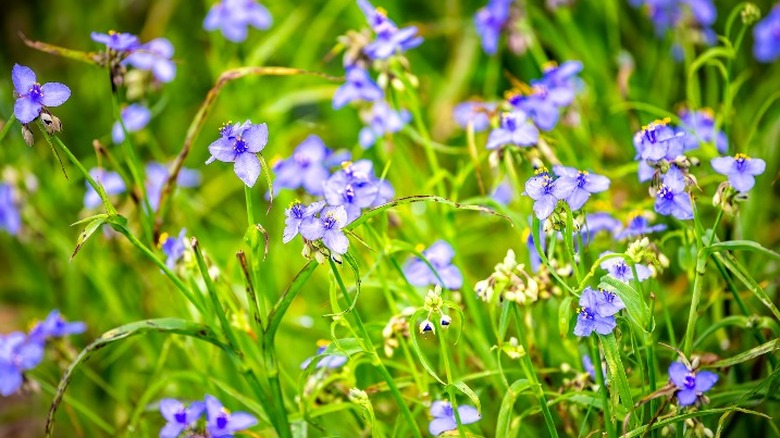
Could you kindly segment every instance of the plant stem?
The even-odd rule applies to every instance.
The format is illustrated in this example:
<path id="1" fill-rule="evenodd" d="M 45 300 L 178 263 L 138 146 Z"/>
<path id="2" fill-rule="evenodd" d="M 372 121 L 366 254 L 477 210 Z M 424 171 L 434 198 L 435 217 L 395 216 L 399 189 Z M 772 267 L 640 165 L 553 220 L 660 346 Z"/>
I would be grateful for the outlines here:
<path id="1" fill-rule="evenodd" d="M 604 420 L 605 427 L 608 438 L 615 438 L 617 435 L 615 426 L 611 412 L 608 390 L 603 372 L 601 358 L 598 347 L 597 341 L 591 335 L 589 338 L 590 355 L 594 370 L 596 383 L 599 385 L 599 391 L 602 397 Z"/>
<path id="2" fill-rule="evenodd" d="M 15 114 L 12 114 L 11 116 L 5 123 L 0 131 L 0 142 L 5 137 L 10 130 L 11 127 L 16 119 Z"/>

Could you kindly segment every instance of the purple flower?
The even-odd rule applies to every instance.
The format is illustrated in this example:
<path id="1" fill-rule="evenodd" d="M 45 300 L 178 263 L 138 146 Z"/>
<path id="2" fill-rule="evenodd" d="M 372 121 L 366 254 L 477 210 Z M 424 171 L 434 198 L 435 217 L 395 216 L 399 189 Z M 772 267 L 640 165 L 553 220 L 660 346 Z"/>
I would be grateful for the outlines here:
<path id="1" fill-rule="evenodd" d="M 429 424 L 429 432 L 435 436 L 447 431 L 457 430 L 457 425 L 454 410 L 450 402 L 446 401 L 435 401 L 431 404 L 430 413 L 433 418 Z M 475 407 L 468 405 L 460 405 L 457 409 L 461 424 L 465 425 L 473 423 L 481 419 L 481 416 Z"/>
<path id="2" fill-rule="evenodd" d="M 326 368 L 335 369 L 341 367 L 348 361 L 348 357 L 342 354 L 327 354 L 318 361 L 315 367 L 317 369 Z M 310 357 L 300 364 L 300 368 L 305 369 L 309 366 L 314 357 Z M 316 356 L 319 356 L 324 354 L 328 346 L 322 346 L 317 349 Z"/>
<path id="3" fill-rule="evenodd" d="M 559 66 L 555 65 L 545 68 L 543 78 L 532 82 L 529 92 L 516 94 L 509 98 L 509 103 L 518 109 L 528 114 L 539 128 L 546 131 L 553 129 L 559 118 L 560 109 L 570 105 L 574 99 L 577 89 L 577 75 L 582 69 L 582 63 L 578 61 L 567 61 Z"/>
<path id="4" fill-rule="evenodd" d="M 372 208 L 377 207 L 388 202 L 394 198 L 395 194 L 395 190 L 390 182 L 386 180 L 375 180 L 375 184 L 377 188 L 377 193 L 376 197 L 374 201 L 370 206 Z"/>
<path id="5" fill-rule="evenodd" d="M 140 46 L 122 61 L 122 64 L 129 65 L 141 70 L 150 71 L 159 82 L 166 83 L 170 82 L 175 78 L 176 72 L 176 65 L 171 59 L 174 53 L 174 47 L 168 39 L 164 38 L 157 38 Z"/>
<path id="6" fill-rule="evenodd" d="M 300 228 L 304 220 L 311 218 L 325 207 L 325 202 L 323 201 L 315 202 L 307 207 L 295 200 L 285 212 L 285 227 L 283 235 L 283 243 L 287 243 L 300 233 Z"/>
<path id="7" fill-rule="evenodd" d="M 564 179 L 554 179 L 545 169 L 541 169 L 525 183 L 525 194 L 535 201 L 533 208 L 536 216 L 539 220 L 544 220 L 551 215 L 557 205 L 558 201 L 567 199 L 571 194 L 576 186 L 575 180 L 570 178 Z"/>
<path id="8" fill-rule="evenodd" d="M 21 228 L 21 219 L 20 214 L 14 199 L 14 191 L 12 186 L 4 183 L 0 183 L 0 229 L 6 230 L 10 235 L 17 235 Z"/>
<path id="9" fill-rule="evenodd" d="M 366 150 L 375 144 L 377 138 L 386 134 L 398 132 L 410 121 L 411 117 L 407 110 L 396 111 L 383 101 L 378 101 L 373 104 L 367 121 L 368 125 L 361 129 L 359 136 L 359 144 Z"/>
<path id="10" fill-rule="evenodd" d="M 145 186 L 149 203 L 153 211 L 157 211 L 164 186 L 169 176 L 168 167 L 160 163 L 155 162 L 151 162 L 146 165 L 145 171 L 146 173 L 146 182 Z M 190 188 L 200 186 L 200 171 L 182 167 L 179 172 L 176 182 L 178 187 Z"/>
<path id="11" fill-rule="evenodd" d="M 583 235 L 583 243 L 585 244 L 592 240 L 595 235 L 600 232 L 607 231 L 612 235 L 616 235 L 622 226 L 621 222 L 609 214 L 601 212 L 586 215 L 584 224 L 580 231 Z"/>
<path id="12" fill-rule="evenodd" d="M 367 70 L 353 66 L 346 69 L 346 82 L 337 89 L 333 97 L 332 105 L 334 109 L 338 109 L 351 102 L 361 100 L 370 102 L 380 100 L 384 95 L 383 91 L 371 78 Z"/>
<path id="13" fill-rule="evenodd" d="M 497 103 L 490 103 L 475 101 L 467 101 L 461 103 L 454 107 L 453 112 L 453 117 L 458 125 L 465 129 L 470 121 L 475 132 L 481 132 L 487 130 L 490 126 L 490 116 L 497 108 Z"/>
<path id="14" fill-rule="evenodd" d="M 126 188 L 125 184 L 121 177 L 118 173 L 97 168 L 94 168 L 89 171 L 90 176 L 97 182 L 102 185 L 107 195 L 117 195 L 125 192 Z M 87 189 L 84 198 L 84 204 L 85 208 L 90 209 L 98 207 L 102 202 L 101 198 L 88 182 L 86 184 Z"/>
<path id="15" fill-rule="evenodd" d="M 43 343 L 29 338 L 20 332 L 13 332 L 7 335 L 0 335 L 0 396 L 8 396 L 19 390 L 23 382 L 23 372 L 33 368 L 39 364 L 43 357 Z"/>
<path id="16" fill-rule="evenodd" d="M 721 154 L 725 154 L 728 149 L 728 139 L 726 135 L 723 131 L 715 131 L 715 127 L 714 118 L 712 112 L 707 110 L 694 111 L 682 110 L 680 115 L 683 126 L 687 134 L 683 139 L 684 147 L 684 152 L 698 148 L 701 143 L 714 143 L 717 149 Z"/>
<path id="17" fill-rule="evenodd" d="M 580 307 L 578 312 L 577 323 L 574 330 L 574 335 L 582 337 L 590 336 L 594 331 L 601 335 L 606 335 L 612 332 L 616 328 L 616 323 L 614 315 L 621 309 L 625 307 L 620 298 L 613 293 L 604 291 L 597 292 L 587 286 L 583 291 L 579 301 Z"/>
<path id="18" fill-rule="evenodd" d="M 151 118 L 151 111 L 141 104 L 135 103 L 125 107 L 121 111 L 121 118 L 127 133 L 136 132 L 142 129 L 147 125 Z M 125 133 L 119 121 L 116 121 L 112 128 L 112 138 L 115 144 L 122 143 L 125 139 Z"/>
<path id="19" fill-rule="evenodd" d="M 297 146 L 290 158 L 276 162 L 273 167 L 276 178 L 274 185 L 275 191 L 286 188 L 294 190 L 302 186 L 310 195 L 319 196 L 323 194 L 323 185 L 330 175 L 328 168 L 345 161 L 349 160 L 350 156 L 349 152 L 335 153 L 326 147 L 322 140 L 317 135 L 310 135 Z"/>
<path id="20" fill-rule="evenodd" d="M 657 120 L 643 127 L 641 131 L 637 132 L 634 136 L 633 140 L 637 153 L 636 158 L 644 160 L 657 161 L 664 159 L 671 160 L 682 154 L 684 150 L 684 141 L 685 133 L 676 131 L 667 125 L 671 119 L 667 118 L 662 120 Z"/>
<path id="21" fill-rule="evenodd" d="M 379 187 L 373 175 L 373 164 L 367 160 L 361 160 L 357 162 L 345 164 L 343 169 L 336 172 L 324 183 L 324 196 L 328 204 L 332 206 L 343 206 L 348 216 L 348 223 L 356 219 L 360 214 L 362 209 L 370 207 L 374 204 L 379 193 Z"/>
<path id="22" fill-rule="evenodd" d="M 376 34 L 376 39 L 364 47 L 363 51 L 367 56 L 373 60 L 381 60 L 386 59 L 396 53 L 401 53 L 418 46 L 423 42 L 423 38 L 419 36 L 417 28 L 413 26 L 398 29 L 394 22 L 387 17 L 384 11 L 375 9 L 367 0 L 358 0 L 357 2 L 366 17 L 367 21 Z"/>
<path id="23" fill-rule="evenodd" d="M 106 45 L 108 49 L 118 52 L 124 52 L 136 49 L 139 45 L 139 38 L 133 34 L 116 32 L 112 30 L 106 34 L 95 32 L 91 32 L 91 39 L 96 42 L 101 43 Z"/>
<path id="24" fill-rule="evenodd" d="M 596 174 L 592 174 L 586 171 L 579 171 L 575 168 L 556 165 L 553 167 L 555 174 L 559 176 L 557 184 L 562 184 L 566 186 L 572 185 L 574 188 L 565 200 L 569 205 L 572 211 L 578 210 L 582 207 L 592 194 L 604 191 L 608 189 L 610 184 L 610 180 L 604 176 Z"/>
<path id="25" fill-rule="evenodd" d="M 653 22 L 658 37 L 663 37 L 666 32 L 675 28 L 684 23 L 683 18 L 687 15 L 683 12 L 686 7 L 690 9 L 694 24 L 701 28 L 704 34 L 711 30 L 707 28 L 714 23 L 717 15 L 717 11 L 712 0 L 631 0 L 630 2 L 633 6 L 638 7 L 643 6 L 648 16 Z"/>
<path id="26" fill-rule="evenodd" d="M 519 146 L 530 146 L 537 143 L 539 136 L 539 131 L 533 124 L 528 122 L 526 114 L 520 111 L 514 111 L 514 112 L 502 114 L 500 127 L 496 128 L 490 133 L 486 147 L 490 150 L 506 145 L 511 144 Z"/>
<path id="27" fill-rule="evenodd" d="M 213 5 L 209 11 L 203 22 L 203 28 L 208 31 L 213 31 L 219 29 L 225 38 L 236 43 L 242 42 L 246 40 L 249 26 L 262 30 L 268 29 L 272 23 L 272 18 L 268 10 L 255 0 L 223 0 L 218 3 Z"/>
<path id="28" fill-rule="evenodd" d="M 659 224 L 651 226 L 648 219 L 641 215 L 637 215 L 632 217 L 627 226 L 616 235 L 617 239 L 625 239 L 661 231 L 665 230 L 667 228 L 665 224 Z"/>
<path id="29" fill-rule="evenodd" d="M 727 176 L 730 183 L 737 191 L 744 193 L 750 191 L 753 187 L 755 183 L 755 176 L 763 174 L 766 168 L 766 162 L 762 159 L 749 157 L 745 154 L 739 153 L 732 157 L 719 157 L 711 159 L 711 164 L 714 170 L 719 173 Z"/>
<path id="30" fill-rule="evenodd" d="M 771 12 L 762 20 L 757 23 L 753 29 L 754 43 L 753 52 L 755 57 L 759 62 L 768 63 L 773 61 L 780 57 L 780 8 L 776 4 Z"/>
<path id="31" fill-rule="evenodd" d="M 349 242 L 342 229 L 348 223 L 347 212 L 343 206 L 330 206 L 324 208 L 320 213 L 319 217 L 307 217 L 300 225 L 299 230 L 301 235 L 306 239 L 312 241 L 322 239 L 323 244 L 335 254 L 343 254 L 347 251 Z"/>
<path id="32" fill-rule="evenodd" d="M 695 373 L 684 364 L 679 362 L 673 362 L 670 366 L 668 371 L 671 382 L 678 388 L 676 395 L 680 406 L 688 406 L 694 404 L 698 398 L 711 389 L 716 384 L 719 379 L 718 374 L 708 371 L 700 371 Z"/>
<path id="33" fill-rule="evenodd" d="M 591 379 L 595 382 L 596 378 L 595 368 L 592 360 L 590 356 L 586 354 L 582 358 L 582 362 L 584 370 L 590 375 Z M 606 381 L 607 369 L 606 363 L 602 361 L 601 363 L 602 375 L 605 381 L 604 382 L 606 386 L 609 383 Z"/>
<path id="34" fill-rule="evenodd" d="M 601 268 L 608 271 L 609 275 L 625 283 L 629 283 L 634 277 L 632 269 L 623 258 L 616 257 L 606 260 L 600 264 Z M 647 265 L 636 263 L 634 265 L 636 269 L 638 279 L 640 282 L 645 280 L 652 275 L 652 271 Z M 602 253 L 601 256 L 612 253 L 608 251 L 609 252 Z"/>
<path id="35" fill-rule="evenodd" d="M 167 398 L 160 400 L 159 404 L 160 412 L 167 422 L 161 430 L 159 434 L 159 438 L 176 438 L 185 430 L 194 426 L 205 410 L 206 408 L 205 404 L 199 401 L 193 402 L 188 407 L 176 399 Z"/>
<path id="36" fill-rule="evenodd" d="M 67 335 L 84 333 L 86 330 L 86 326 L 84 322 L 67 322 L 62 316 L 59 311 L 55 309 L 49 313 L 46 319 L 36 324 L 29 332 L 29 339 L 42 342 L 52 337 L 62 337 Z"/>
<path id="37" fill-rule="evenodd" d="M 514 196 L 514 192 L 510 181 L 505 179 L 494 189 L 490 196 L 494 200 L 498 203 L 505 206 L 509 204 L 512 200 Z"/>
<path id="38" fill-rule="evenodd" d="M 182 228 L 177 238 L 170 236 L 166 233 L 160 236 L 160 246 L 163 252 L 167 256 L 166 265 L 170 270 L 174 268 L 178 260 L 182 258 L 187 248 L 186 233 L 186 229 Z"/>
<path id="39" fill-rule="evenodd" d="M 12 80 L 16 97 L 14 108 L 14 115 L 23 125 L 32 122 L 41 112 L 46 107 L 56 107 L 67 101 L 71 94 L 70 89 L 63 84 L 56 82 L 46 83 L 42 85 L 38 83 L 36 74 L 28 67 L 17 64 L 15 64 L 12 70 Z"/>
<path id="40" fill-rule="evenodd" d="M 422 253 L 434 268 L 435 272 L 420 258 L 413 258 L 407 261 L 403 268 L 404 275 L 411 285 L 417 286 L 440 285 L 447 289 L 454 290 L 461 289 L 463 282 L 463 278 L 461 272 L 458 267 L 452 264 L 452 260 L 454 257 L 454 251 L 450 244 L 443 240 L 439 240 L 426 249 Z"/>
<path id="41" fill-rule="evenodd" d="M 474 18 L 477 31 L 481 39 L 482 48 L 487 54 L 492 55 L 496 53 L 498 46 L 498 42 L 501 32 L 510 16 L 510 6 L 513 0 L 489 0 L 488 4 L 484 7 L 478 10 Z"/>
<path id="42" fill-rule="evenodd" d="M 221 402 L 211 395 L 205 395 L 205 403 L 207 414 L 207 430 L 211 438 L 217 438 L 232 437 L 234 433 L 250 428 L 258 423 L 257 419 L 249 413 L 243 412 L 231 412 L 224 408 Z"/>
<path id="43" fill-rule="evenodd" d="M 662 185 L 657 192 L 654 207 L 656 212 L 663 215 L 671 215 L 680 220 L 686 220 L 693 219 L 693 209 L 690 195 L 685 191 L 686 187 L 686 181 L 684 176 L 678 167 L 673 164 L 664 176 Z"/>
<path id="44" fill-rule="evenodd" d="M 249 187 L 253 186 L 259 176 L 261 169 L 260 161 L 255 154 L 262 152 L 268 141 L 268 126 L 264 123 L 257 125 L 247 120 L 244 124 L 226 125 L 220 129 L 221 137 L 210 144 L 208 148 L 212 156 L 206 161 L 206 165 L 216 160 L 224 162 L 233 162 L 236 175 Z"/>

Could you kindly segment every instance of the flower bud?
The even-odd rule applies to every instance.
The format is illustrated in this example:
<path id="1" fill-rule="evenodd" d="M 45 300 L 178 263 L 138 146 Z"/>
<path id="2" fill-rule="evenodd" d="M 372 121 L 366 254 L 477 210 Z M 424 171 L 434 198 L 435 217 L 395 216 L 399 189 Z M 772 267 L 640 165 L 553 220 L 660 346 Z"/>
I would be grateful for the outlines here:
<path id="1" fill-rule="evenodd" d="M 62 126 L 61 122 L 59 118 L 49 113 L 45 112 L 41 112 L 40 117 L 42 121 L 47 132 L 51 135 L 62 130 Z"/>
<path id="2" fill-rule="evenodd" d="M 34 142 L 34 138 L 32 130 L 26 125 L 22 125 L 22 130 L 21 130 L 25 143 L 29 146 L 33 146 Z"/>
<path id="3" fill-rule="evenodd" d="M 440 321 L 440 324 L 444 330 L 445 329 L 451 324 L 451 320 L 452 321 L 450 316 L 445 314 L 442 314 Z"/>
<path id="4" fill-rule="evenodd" d="M 741 18 L 744 25 L 750 25 L 756 22 L 761 18 L 761 14 L 760 10 L 756 5 L 751 3 L 747 3 L 741 12 Z"/>
<path id="5" fill-rule="evenodd" d="M 433 322 L 427 319 L 426 318 L 419 326 L 420 333 L 423 334 L 431 333 L 435 335 L 435 328 Z"/>

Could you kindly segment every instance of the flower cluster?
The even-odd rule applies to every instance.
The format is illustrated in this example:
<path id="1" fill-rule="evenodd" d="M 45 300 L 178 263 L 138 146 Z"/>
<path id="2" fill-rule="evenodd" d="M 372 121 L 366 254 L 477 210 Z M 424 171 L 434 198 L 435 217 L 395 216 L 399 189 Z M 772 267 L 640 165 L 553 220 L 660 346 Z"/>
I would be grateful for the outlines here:
<path id="1" fill-rule="evenodd" d="M 586 171 L 579 171 L 573 168 L 561 166 L 554 166 L 555 177 L 544 168 L 537 170 L 533 176 L 525 184 L 525 194 L 535 201 L 533 207 L 536 217 L 541 220 L 548 218 L 554 211 L 559 201 L 565 201 L 573 211 L 581 209 L 592 194 L 607 190 L 610 184 L 609 179 L 601 175 L 593 174 Z"/>
<path id="2" fill-rule="evenodd" d="M 682 29 L 687 31 L 691 34 L 690 41 L 702 42 L 708 45 L 714 44 L 717 39 L 715 32 L 711 28 L 717 17 L 717 12 L 713 0 L 628 0 L 635 7 L 641 7 L 652 21 L 655 28 L 656 35 L 661 39 L 669 32 Z M 682 58 L 682 51 L 679 40 L 675 42 L 674 53 L 678 60 Z"/>
<path id="3" fill-rule="evenodd" d="M 429 290 L 424 301 L 423 310 L 427 312 L 427 317 L 419 325 L 419 330 L 421 334 L 436 334 L 436 324 L 431 320 L 438 316 L 438 325 L 442 330 L 446 330 L 452 323 L 452 319 L 445 311 L 446 307 L 453 308 L 455 303 L 443 300 L 442 295 L 442 287 L 437 284 L 434 288 Z"/>
<path id="4" fill-rule="evenodd" d="M 246 186 L 252 187 L 261 173 L 261 165 L 257 156 L 265 147 L 268 141 L 268 128 L 266 124 L 252 124 L 250 120 L 246 120 L 243 124 L 239 123 L 232 125 L 228 122 L 220 128 L 220 138 L 211 143 L 208 148 L 212 156 L 206 161 L 206 165 L 216 160 L 234 163 L 234 172 Z"/>
<path id="5" fill-rule="evenodd" d="M 510 93 L 509 103 L 519 110 L 527 114 L 541 130 L 548 131 L 554 128 L 558 121 L 560 110 L 569 106 L 573 101 L 576 94 L 579 82 L 577 75 L 582 71 L 582 63 L 578 61 L 569 61 L 559 65 L 552 64 L 545 66 L 542 79 L 532 80 L 529 87 Z"/>
<path id="6" fill-rule="evenodd" d="M 612 332 L 616 326 L 615 315 L 622 309 L 626 307 L 619 296 L 612 292 L 604 290 L 596 291 L 587 286 L 583 291 L 579 301 L 580 308 L 578 310 L 577 322 L 574 331 L 575 336 L 585 337 L 590 336 L 594 331 L 601 335 L 606 335 Z"/>
<path id="7" fill-rule="evenodd" d="M 256 425 L 259 421 L 252 415 L 245 412 L 229 412 L 218 399 L 210 395 L 206 395 L 204 401 L 196 401 L 187 406 L 179 400 L 168 398 L 160 400 L 159 405 L 160 411 L 163 417 L 167 422 L 160 432 L 160 438 L 178 438 L 183 432 L 188 436 L 200 436 L 197 431 L 205 431 L 210 438 L 231 437 L 236 433 Z M 206 422 L 204 427 L 198 423 L 205 412 Z"/>
<path id="8" fill-rule="evenodd" d="M 274 190 L 288 189 L 295 190 L 302 187 L 307 193 L 313 196 L 320 196 L 324 194 L 323 184 L 331 176 L 330 169 L 350 159 L 350 152 L 341 152 L 335 153 L 325 145 L 321 138 L 315 135 L 311 135 L 298 145 L 290 157 L 286 159 L 280 160 L 273 165 L 272 169 L 276 177 L 274 184 Z"/>
<path id="9" fill-rule="evenodd" d="M 403 268 L 404 275 L 409 283 L 415 286 L 423 286 L 438 285 L 451 290 L 456 290 L 461 288 L 463 283 L 463 278 L 460 269 L 451 263 L 455 254 L 453 249 L 450 244 L 443 240 L 439 240 L 423 251 L 423 255 L 430 265 L 430 266 L 422 259 L 415 257 L 408 260 Z"/>
<path id="10" fill-rule="evenodd" d="M 52 338 L 57 338 L 73 334 L 79 334 L 85 331 L 87 326 L 82 322 L 66 322 L 58 310 L 52 310 L 46 319 L 34 325 L 27 335 L 22 332 L 14 332 L 4 335 L 0 335 L 0 396 L 8 396 L 15 393 L 21 388 L 24 381 L 23 373 L 36 367 L 43 359 L 45 343 Z"/>
<path id="11" fill-rule="evenodd" d="M 208 31 L 219 30 L 225 38 L 232 42 L 239 43 L 245 41 L 248 35 L 248 27 L 253 27 L 260 30 L 268 29 L 272 23 L 272 18 L 267 8 L 260 4 L 255 0 L 222 0 L 212 6 L 209 11 L 203 22 L 203 28 Z"/>
<path id="12" fill-rule="evenodd" d="M 540 293 L 540 285 L 533 277 L 526 272 L 525 265 L 517 262 L 515 252 L 509 248 L 503 261 L 495 265 L 493 273 L 487 278 L 476 283 L 474 289 L 478 297 L 483 301 L 489 303 L 494 303 L 496 298 L 501 302 L 506 300 L 522 304 L 529 304 L 538 300 Z"/>

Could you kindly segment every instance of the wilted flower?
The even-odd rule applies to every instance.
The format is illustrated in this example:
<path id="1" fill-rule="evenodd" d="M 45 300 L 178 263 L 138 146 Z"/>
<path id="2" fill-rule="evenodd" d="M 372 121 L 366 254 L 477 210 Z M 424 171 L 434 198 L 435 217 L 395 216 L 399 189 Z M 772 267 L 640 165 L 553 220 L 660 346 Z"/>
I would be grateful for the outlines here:
<path id="1" fill-rule="evenodd" d="M 341 367 L 348 361 L 348 356 L 341 354 L 333 353 L 331 354 L 327 354 L 318 361 L 315 367 L 316 369 L 325 368 L 335 369 Z M 318 347 L 316 354 L 317 357 L 324 354 L 327 348 L 327 344 Z M 306 369 L 310 364 L 314 357 L 309 357 L 300 366 L 301 369 Z"/>
<path id="2" fill-rule="evenodd" d="M 690 195 L 686 191 L 686 181 L 684 176 L 677 166 L 672 165 L 664 176 L 663 183 L 657 191 L 654 207 L 656 212 L 663 215 L 671 215 L 678 219 L 683 220 L 693 219 L 693 209 Z"/>
<path id="3" fill-rule="evenodd" d="M 97 182 L 102 185 L 107 195 L 117 195 L 125 192 L 126 188 L 125 184 L 121 177 L 118 173 L 97 168 L 94 168 L 89 171 L 90 176 Z M 101 205 L 102 201 L 98 193 L 97 193 L 87 181 L 86 185 L 87 189 L 84 198 L 84 205 L 86 209 L 91 209 Z"/>
<path id="4" fill-rule="evenodd" d="M 207 416 L 207 430 L 211 438 L 230 437 L 237 432 L 242 431 L 258 423 L 257 419 L 249 413 L 243 412 L 231 412 L 226 409 L 219 400 L 210 395 L 205 395 L 205 401 Z"/>
<path id="5" fill-rule="evenodd" d="M 45 107 L 56 107 L 64 103 L 70 97 L 71 93 L 70 89 L 63 84 L 56 82 L 46 83 L 42 85 L 38 83 L 36 74 L 28 67 L 17 64 L 15 64 L 12 70 L 12 80 L 16 97 L 14 105 L 14 115 L 23 125 L 32 122 L 41 112 Z"/>
<path id="6" fill-rule="evenodd" d="M 481 132 L 487 130 L 490 126 L 490 116 L 497 108 L 497 103 L 491 103 L 475 101 L 467 101 L 461 103 L 454 107 L 453 112 L 453 118 L 464 130 L 471 121 L 474 132 Z"/>
<path id="7" fill-rule="evenodd" d="M 460 269 L 451 263 L 455 254 L 450 244 L 443 240 L 439 240 L 426 249 L 422 253 L 434 268 L 435 272 L 420 258 L 412 258 L 404 265 L 403 270 L 405 277 L 410 284 L 417 286 L 440 285 L 448 289 L 454 290 L 462 288 L 463 278 Z"/>
<path id="8" fill-rule="evenodd" d="M 129 33 L 122 33 L 111 30 L 106 34 L 95 32 L 91 32 L 91 39 L 96 42 L 106 45 L 108 49 L 118 52 L 125 52 L 133 50 L 137 48 L 139 44 L 139 40 L 137 36 Z"/>
<path id="9" fill-rule="evenodd" d="M 199 401 L 193 402 L 188 407 L 176 399 L 167 398 L 161 400 L 159 403 L 160 412 L 167 422 L 165 426 L 161 429 L 159 434 L 160 438 L 176 438 L 185 430 L 193 427 L 202 415 L 206 408 L 204 403 Z"/>
<path id="10" fill-rule="evenodd" d="M 79 334 L 86 331 L 86 324 L 83 322 L 67 322 L 57 309 L 51 311 L 43 321 L 37 323 L 29 332 L 29 339 L 34 341 L 43 342 L 53 337 L 61 337 L 73 334 Z"/>
<path id="11" fill-rule="evenodd" d="M 755 176 L 763 174 L 766 168 L 766 162 L 762 159 L 756 158 L 752 158 L 743 153 L 739 153 L 732 157 L 719 157 L 711 159 L 711 164 L 714 170 L 719 173 L 727 176 L 730 183 L 737 191 L 744 193 L 750 191 L 753 187 L 755 183 Z"/>
<path id="12" fill-rule="evenodd" d="M 224 125 L 220 130 L 221 137 L 209 145 L 209 151 L 212 155 L 205 163 L 209 164 L 215 160 L 234 163 L 234 170 L 236 174 L 248 187 L 252 187 L 259 176 L 261 169 L 260 161 L 255 154 L 262 152 L 268 141 L 268 126 L 264 123 L 257 125 L 247 120 L 244 124 Z"/>
<path id="13" fill-rule="evenodd" d="M 430 413 L 433 418 L 429 424 L 429 431 L 432 435 L 436 436 L 444 432 L 457 429 L 457 424 L 453 407 L 448 401 L 435 401 L 431 404 Z M 481 419 L 481 416 L 475 407 L 468 405 L 460 405 L 457 409 L 461 424 L 465 425 L 473 423 Z"/>
<path id="14" fill-rule="evenodd" d="M 719 378 L 717 374 L 709 371 L 701 371 L 695 372 L 682 363 L 678 362 L 673 362 L 670 366 L 668 371 L 670 379 L 677 388 L 676 395 L 680 406 L 689 406 L 695 403 L 700 396 L 705 392 L 709 391 L 717 382 Z"/>
<path id="15" fill-rule="evenodd" d="M 539 133 L 538 128 L 528 121 L 525 113 L 520 111 L 514 111 L 510 113 L 503 113 L 501 119 L 501 124 L 491 132 L 486 146 L 489 151 L 505 145 L 530 146 L 538 143 Z"/>
<path id="16" fill-rule="evenodd" d="M 123 64 L 130 65 L 140 70 L 151 71 L 154 76 L 159 82 L 166 83 L 170 82 L 175 78 L 176 72 L 176 65 L 171 59 L 174 53 L 174 47 L 168 39 L 164 38 L 157 38 L 141 45 L 122 61 Z"/>
<path id="17" fill-rule="evenodd" d="M 349 159 L 349 152 L 335 153 L 328 148 L 318 136 L 311 135 L 298 145 L 293 153 L 289 158 L 276 162 L 273 167 L 276 178 L 274 182 L 274 190 L 277 191 L 284 188 L 293 190 L 302 187 L 311 195 L 318 196 L 323 195 L 323 184 L 330 175 L 329 168 Z"/>
<path id="18" fill-rule="evenodd" d="M 23 383 L 23 372 L 32 369 L 40 363 L 43 357 L 43 342 L 26 336 L 21 332 L 13 332 L 6 335 L 0 335 L 0 395 L 4 396 L 8 396 L 19 390 Z"/>
<path id="19" fill-rule="evenodd" d="M 410 121 L 411 117 L 409 112 L 404 109 L 397 111 L 392 108 L 384 101 L 377 101 L 373 105 L 366 118 L 367 126 L 361 129 L 359 136 L 359 143 L 365 150 L 374 145 L 377 139 L 383 135 L 398 132 Z"/>
<path id="20" fill-rule="evenodd" d="M 203 28 L 208 31 L 220 30 L 224 37 L 230 41 L 238 43 L 246 40 L 249 26 L 262 30 L 268 29 L 272 23 L 272 18 L 268 10 L 255 0 L 221 0 L 220 2 L 213 5 L 209 11 L 203 22 Z"/>
<path id="21" fill-rule="evenodd" d="M 487 5 L 479 10 L 475 15 L 474 19 L 477 31 L 481 39 L 482 48 L 487 54 L 492 55 L 496 53 L 498 46 L 498 42 L 501 32 L 510 16 L 510 6 L 513 0 L 489 0 Z"/>
<path id="22" fill-rule="evenodd" d="M 0 183 L 0 228 L 12 235 L 17 235 L 21 228 L 21 218 L 16 204 L 14 198 L 14 191 L 12 186 L 4 183 Z"/>
<path id="23" fill-rule="evenodd" d="M 416 27 L 412 26 L 399 29 L 392 20 L 387 17 L 384 10 L 375 8 L 366 0 L 358 0 L 358 5 L 364 13 L 369 24 L 376 34 L 376 39 L 365 46 L 363 52 L 370 58 L 374 60 L 380 60 L 385 59 L 395 54 L 404 52 L 420 45 L 424 40 L 418 35 L 418 31 Z"/>
<path id="24" fill-rule="evenodd" d="M 371 102 L 379 100 L 383 98 L 384 94 L 382 90 L 373 80 L 365 69 L 355 66 L 351 66 L 346 69 L 346 82 L 337 89 L 333 97 L 332 105 L 334 109 L 338 109 L 353 101 L 366 101 Z"/>
<path id="25" fill-rule="evenodd" d="M 753 52 L 755 57 L 759 62 L 768 63 L 773 61 L 780 57 L 780 8 L 776 4 L 770 13 L 762 20 L 756 24 L 753 30 L 754 42 Z"/>
<path id="26" fill-rule="evenodd" d="M 151 111 L 142 104 L 134 103 L 122 109 L 121 114 L 122 122 L 127 132 L 129 133 L 138 131 L 142 129 L 147 125 L 151 118 Z M 123 142 L 125 138 L 125 131 L 119 121 L 116 121 L 112 128 L 112 138 L 114 143 L 118 144 Z"/>

